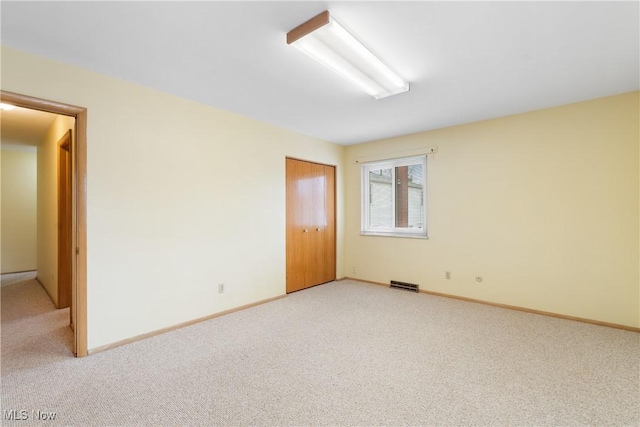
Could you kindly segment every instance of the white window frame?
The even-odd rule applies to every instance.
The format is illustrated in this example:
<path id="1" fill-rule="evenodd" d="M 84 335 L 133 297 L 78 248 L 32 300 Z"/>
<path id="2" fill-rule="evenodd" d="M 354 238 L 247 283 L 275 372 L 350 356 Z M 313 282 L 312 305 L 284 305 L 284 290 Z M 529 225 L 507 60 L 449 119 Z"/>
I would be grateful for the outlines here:
<path id="1" fill-rule="evenodd" d="M 427 155 L 416 156 L 362 163 L 361 168 L 361 235 L 400 237 L 423 238 L 428 238 L 428 224 L 427 220 L 428 216 L 427 189 Z M 387 169 L 392 169 L 392 182 L 395 182 L 395 167 L 415 165 L 416 164 L 422 164 L 423 170 L 422 180 L 423 190 L 423 223 L 424 225 L 422 229 L 403 227 L 380 227 L 372 228 L 370 224 L 370 218 L 368 206 L 370 202 L 370 191 L 369 174 L 370 170 Z M 394 208 L 392 214 L 392 224 L 396 224 L 395 212 L 396 194 L 395 187 L 391 190 L 392 196 L 392 205 Z"/>

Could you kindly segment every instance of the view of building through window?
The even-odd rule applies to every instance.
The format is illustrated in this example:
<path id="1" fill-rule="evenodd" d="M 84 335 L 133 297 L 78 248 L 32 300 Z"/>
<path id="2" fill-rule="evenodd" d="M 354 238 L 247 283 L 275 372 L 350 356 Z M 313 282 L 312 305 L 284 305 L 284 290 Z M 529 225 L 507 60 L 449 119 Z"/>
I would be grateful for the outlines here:
<path id="1" fill-rule="evenodd" d="M 367 199 L 363 206 L 366 224 L 363 224 L 363 231 L 374 232 L 378 230 L 386 232 L 402 229 L 413 229 L 419 232 L 425 227 L 425 165 L 423 159 L 418 159 L 414 162 L 390 162 L 368 166 L 363 166 L 366 170 Z"/>

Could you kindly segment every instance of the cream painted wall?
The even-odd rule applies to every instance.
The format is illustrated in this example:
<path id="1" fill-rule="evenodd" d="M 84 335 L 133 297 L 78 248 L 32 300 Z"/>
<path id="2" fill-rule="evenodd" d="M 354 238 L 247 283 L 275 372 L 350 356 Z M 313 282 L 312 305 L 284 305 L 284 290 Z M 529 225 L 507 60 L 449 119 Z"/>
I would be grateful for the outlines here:
<path id="1" fill-rule="evenodd" d="M 29 271 L 36 269 L 36 242 L 37 238 L 36 215 L 36 148 L 28 146 L 14 146 L 3 144 L 1 152 L 1 251 L 0 258 L 2 273 Z"/>
<path id="2" fill-rule="evenodd" d="M 57 263 L 58 249 L 57 244 L 58 232 L 57 191 L 58 169 L 58 143 L 67 131 L 75 128 L 75 119 L 67 116 L 57 116 L 38 148 L 37 164 L 38 170 L 37 190 L 38 208 L 38 217 L 37 226 L 38 232 L 37 261 L 38 279 L 49 295 L 56 306 L 58 305 L 58 270 Z"/>
<path id="3" fill-rule="evenodd" d="M 426 290 L 635 327 L 639 327 L 639 125 L 638 92 L 555 108 L 348 147 L 345 160 L 347 221 L 345 269 L 350 277 L 355 265 L 358 278 L 385 283 L 392 279 L 417 283 Z M 438 147 L 438 152 L 428 158 L 429 240 L 360 236 L 360 166 L 354 163 L 355 159 L 424 147 Z M 452 280 L 445 280 L 445 271 L 452 271 Z M 483 276 L 482 284 L 475 281 L 475 276 Z"/>
<path id="4" fill-rule="evenodd" d="M 87 187 L 88 345 L 90 349 L 285 293 L 285 157 L 289 156 L 337 165 L 338 179 L 337 277 L 343 277 L 344 217 L 342 184 L 344 148 L 181 98 L 18 51 L 2 46 L 2 85 L 5 90 L 88 108 Z M 218 283 L 226 283 L 225 294 L 217 294 Z"/>

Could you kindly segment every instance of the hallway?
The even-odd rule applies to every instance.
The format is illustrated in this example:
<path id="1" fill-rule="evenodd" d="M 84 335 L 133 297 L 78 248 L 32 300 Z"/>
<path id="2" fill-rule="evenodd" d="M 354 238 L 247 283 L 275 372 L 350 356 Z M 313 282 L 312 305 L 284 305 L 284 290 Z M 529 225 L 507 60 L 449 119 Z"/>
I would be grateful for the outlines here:
<path id="1" fill-rule="evenodd" d="M 73 332 L 69 326 L 69 308 L 57 310 L 43 288 L 31 274 L 26 280 L 18 281 L 14 274 L 2 275 L 1 302 L 1 340 L 2 344 L 1 365 L 3 376 L 34 366 L 40 366 L 59 359 L 73 358 L 72 348 L 73 338 Z"/>

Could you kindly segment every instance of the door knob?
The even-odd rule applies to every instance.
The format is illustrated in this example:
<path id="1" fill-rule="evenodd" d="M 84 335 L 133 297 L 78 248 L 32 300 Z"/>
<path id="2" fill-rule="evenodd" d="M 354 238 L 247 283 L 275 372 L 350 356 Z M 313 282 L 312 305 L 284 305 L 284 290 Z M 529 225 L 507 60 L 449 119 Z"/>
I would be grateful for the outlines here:
<path id="1" fill-rule="evenodd" d="M 316 228 L 316 231 L 320 231 L 320 228 Z"/>
<path id="2" fill-rule="evenodd" d="M 304 229 L 303 232 L 307 233 L 308 231 L 308 229 Z"/>

